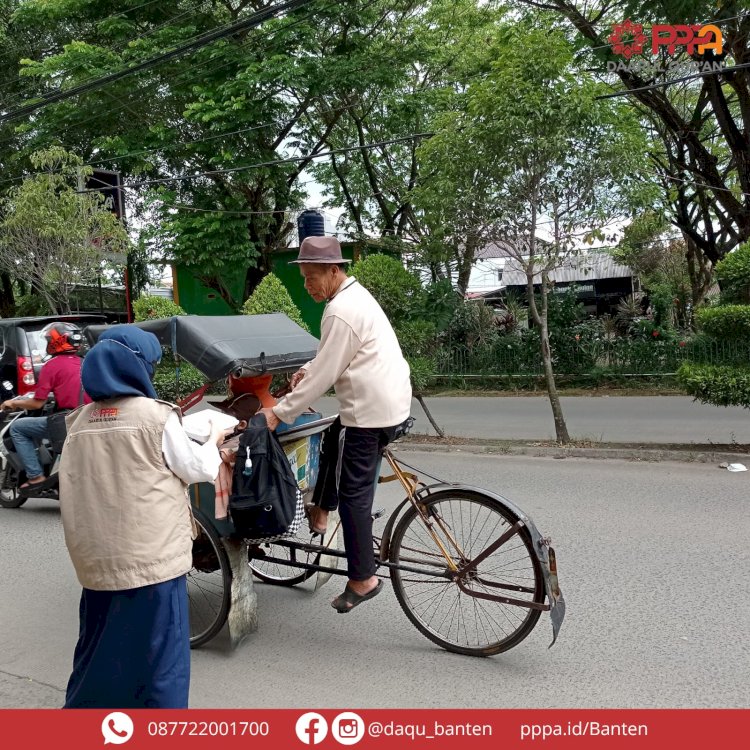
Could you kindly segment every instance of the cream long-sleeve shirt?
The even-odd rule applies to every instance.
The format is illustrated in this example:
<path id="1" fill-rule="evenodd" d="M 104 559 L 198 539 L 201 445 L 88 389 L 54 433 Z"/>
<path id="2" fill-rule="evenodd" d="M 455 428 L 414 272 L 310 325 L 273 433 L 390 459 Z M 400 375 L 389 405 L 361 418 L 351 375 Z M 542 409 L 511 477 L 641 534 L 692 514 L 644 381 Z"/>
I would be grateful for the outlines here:
<path id="1" fill-rule="evenodd" d="M 342 425 L 371 428 L 397 426 L 409 416 L 412 396 L 409 368 L 389 320 L 373 296 L 353 277 L 348 277 L 326 305 L 321 324 L 321 338 L 316 357 L 305 365 L 305 376 L 293 391 L 273 407 L 273 411 L 283 422 L 291 424 L 308 407 L 334 386 L 339 405 Z"/>

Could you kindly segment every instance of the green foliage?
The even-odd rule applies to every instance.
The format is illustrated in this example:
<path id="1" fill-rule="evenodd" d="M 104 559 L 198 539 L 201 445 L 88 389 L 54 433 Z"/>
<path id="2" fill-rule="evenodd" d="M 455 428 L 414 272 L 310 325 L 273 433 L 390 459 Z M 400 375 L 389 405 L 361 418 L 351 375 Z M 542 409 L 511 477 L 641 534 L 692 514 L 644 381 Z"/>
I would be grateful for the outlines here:
<path id="1" fill-rule="evenodd" d="M 438 332 L 443 332 L 448 328 L 458 308 L 465 304 L 465 300 L 453 287 L 449 279 L 443 279 L 426 285 L 421 296 L 416 299 L 411 314 L 416 318 L 430 321 L 435 327 Z"/>
<path id="2" fill-rule="evenodd" d="M 287 290 L 276 275 L 271 273 L 264 277 L 253 293 L 245 302 L 242 308 L 242 313 L 248 315 L 278 313 L 283 313 L 307 331 L 310 329 L 303 320 L 300 310 L 294 303 Z"/>
<path id="3" fill-rule="evenodd" d="M 406 357 L 410 368 L 410 376 L 413 392 L 416 394 L 421 394 L 434 382 L 435 364 L 433 358 L 417 357 Z"/>
<path id="4" fill-rule="evenodd" d="M 719 366 L 690 363 L 684 363 L 677 372 L 678 381 L 688 394 L 692 396 L 700 402 L 723 406 L 742 406 L 750 409 L 750 366 Z"/>
<path id="5" fill-rule="evenodd" d="M 159 397 L 163 400 L 175 403 L 180 399 L 200 387 L 206 382 L 206 378 L 192 365 L 182 360 L 179 364 L 179 369 L 174 357 L 167 350 L 157 368 L 154 379 L 154 386 Z"/>
<path id="6" fill-rule="evenodd" d="M 482 300 L 462 301 L 456 308 L 444 337 L 454 346 L 464 346 L 470 351 L 491 349 L 499 334 L 495 321 L 494 309 Z"/>
<path id="7" fill-rule="evenodd" d="M 174 316 L 187 314 L 185 310 L 171 300 L 164 297 L 149 295 L 144 295 L 132 303 L 136 323 L 146 320 L 166 318 Z"/>
<path id="8" fill-rule="evenodd" d="M 701 308 L 696 313 L 696 318 L 701 329 L 707 334 L 717 339 L 728 341 L 750 341 L 750 305 L 725 305 L 723 306 Z"/>
<path id="9" fill-rule="evenodd" d="M 721 260 L 715 267 L 715 274 L 721 285 L 722 293 L 722 300 L 727 303 L 737 303 L 746 304 L 750 303 L 750 242 L 743 244 Z"/>
<path id="10" fill-rule="evenodd" d="M 191 364 L 183 361 L 177 362 L 169 347 L 163 347 L 163 354 L 162 359 L 156 369 L 154 380 L 154 386 L 159 397 L 166 401 L 175 402 L 189 393 L 203 385 L 206 381 L 205 377 Z M 171 300 L 164 297 L 150 295 L 143 295 L 133 303 L 133 309 L 136 322 L 148 320 L 167 318 L 186 314 L 185 310 Z"/>
<path id="11" fill-rule="evenodd" d="M 92 168 L 83 166 L 81 158 L 58 147 L 51 147 L 30 155 L 32 167 L 38 171 L 10 189 L 2 207 L 2 217 L 0 221 L 0 268 L 21 281 L 41 295 L 53 313 L 70 313 L 70 294 L 79 284 L 94 283 L 102 270 L 105 252 L 126 252 L 129 241 L 123 226 L 112 213 L 101 193 L 79 191 L 79 181 L 91 176 Z"/>
<path id="12" fill-rule="evenodd" d="M 410 366 L 412 387 L 415 393 L 420 394 L 433 382 L 433 377 L 436 372 L 436 353 L 437 333 L 435 325 L 430 321 L 415 319 L 410 321 L 403 321 L 395 330 L 403 354 Z"/>
<path id="13" fill-rule="evenodd" d="M 32 294 L 26 294 L 16 299 L 15 314 L 17 317 L 51 315 L 52 312 L 47 302 L 41 296 Z"/>
<path id="14" fill-rule="evenodd" d="M 400 261 L 387 255 L 375 254 L 362 259 L 353 264 L 351 273 L 376 299 L 394 327 L 409 317 L 413 310 L 418 307 L 423 291 L 419 279 L 407 270 Z"/>

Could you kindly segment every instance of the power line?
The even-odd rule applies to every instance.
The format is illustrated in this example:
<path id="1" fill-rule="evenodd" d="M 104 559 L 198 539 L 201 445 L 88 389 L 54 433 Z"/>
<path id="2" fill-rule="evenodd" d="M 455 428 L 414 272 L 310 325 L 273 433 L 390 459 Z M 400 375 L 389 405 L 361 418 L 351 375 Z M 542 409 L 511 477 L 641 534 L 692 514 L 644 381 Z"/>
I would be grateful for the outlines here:
<path id="1" fill-rule="evenodd" d="M 191 175 L 155 179 L 123 184 L 120 188 L 127 189 L 133 189 L 153 185 L 186 180 L 203 177 L 237 173 L 254 169 L 280 165 L 321 158 L 339 154 L 375 148 L 432 136 L 433 132 L 424 132 L 373 143 L 335 149 L 315 154 L 308 154 L 300 156 L 268 161 L 239 167 L 201 172 Z M 77 192 L 97 192 L 97 189 L 88 189 Z"/>
<path id="2" fill-rule="evenodd" d="M 196 71 L 200 71 L 207 75 L 228 66 L 233 64 L 235 60 L 229 60 L 212 67 L 208 67 L 204 64 L 191 64 L 189 69 L 176 72 L 161 79 L 155 79 L 145 85 L 145 90 L 157 85 L 187 81 Z M 109 117 L 129 107 L 131 103 L 126 101 L 120 107 L 106 110 L 94 117 L 89 117 L 72 124 L 71 129 L 85 124 L 89 124 L 104 117 Z M 291 28 L 310 19 L 316 12 L 309 12 L 302 18 L 287 24 L 276 33 L 286 32 Z M 238 51 L 259 42 L 258 38 L 251 38 L 236 47 Z M 321 8 L 319 12 L 328 10 L 339 5 L 341 0 L 337 0 Z M 13 135 L 0 141 L 0 146 L 18 139 L 18 134 Z M 370 0 L 360 11 L 366 10 L 378 0 Z M 68 114 L 62 118 L 62 123 L 72 120 L 72 115 Z M 273 34 L 269 34 L 264 39 L 273 38 Z"/>
<path id="3" fill-rule="evenodd" d="M 149 1 L 137 6 L 112 14 L 101 19 L 96 19 L 96 23 L 102 23 L 105 21 L 137 11 L 156 3 L 159 3 L 163 0 L 149 0 Z M 13 79 L 9 78 L 0 82 L 0 90 L 4 90 L 8 86 L 23 80 L 23 76 L 19 76 Z"/>
<path id="4" fill-rule="evenodd" d="M 288 1 L 257 12 L 243 20 L 204 34 L 165 53 L 161 54 L 125 69 L 103 76 L 88 83 L 65 90 L 43 95 L 39 101 L 18 108 L 8 113 L 0 115 L 0 123 L 13 120 L 36 111 L 53 103 L 65 100 L 86 92 L 96 89 L 137 72 L 151 68 L 165 62 L 206 46 L 212 42 L 240 32 L 254 28 L 281 13 L 296 10 L 316 0 L 288 0 Z"/>
<path id="5" fill-rule="evenodd" d="M 695 73 L 678 78 L 665 81 L 637 88 L 628 89 L 597 96 L 596 99 L 605 99 L 634 94 L 672 85 L 697 78 L 714 75 L 720 75 L 738 70 L 750 68 L 750 63 L 743 63 L 737 65 Z"/>
<path id="6" fill-rule="evenodd" d="M 158 153 L 175 148 L 199 144 L 222 138 L 270 127 L 278 127 L 282 130 L 294 122 L 290 121 L 280 123 L 273 121 L 249 127 L 183 142 L 177 142 L 167 145 L 131 152 L 117 156 L 105 157 L 83 163 L 81 166 L 91 166 L 119 161 L 123 159 L 150 153 Z M 462 84 L 469 80 L 486 74 L 483 70 L 479 72 L 465 77 L 460 81 L 448 81 L 438 86 L 422 88 L 416 91 L 407 93 L 408 98 L 440 90 L 446 87 Z M 0 185 L 19 181 L 44 173 L 32 172 L 19 176 L 0 180 Z M 349 110 L 361 104 L 359 103 L 329 109 L 324 113 L 329 114 Z"/>
<path id="7" fill-rule="evenodd" d="M 206 0 L 199 0 L 198 5 L 188 10 L 171 17 L 157 25 L 153 26 L 137 36 L 120 43 L 112 47 L 105 48 L 106 53 L 115 52 L 121 52 L 128 46 L 151 35 L 165 26 L 181 18 L 195 14 L 206 2 Z M 14 80 L 8 79 L 0 84 L 0 91 L 5 90 L 14 84 L 27 80 L 27 76 L 19 75 Z M 95 23 L 100 24 L 106 21 L 132 11 L 124 11 L 101 19 L 95 19 Z M 7 106 L 16 106 L 22 101 L 19 95 L 16 99 L 3 103 Z M 133 11 L 137 10 L 162 0 L 151 0 L 151 1 L 131 10 Z M 96 76 L 91 76 L 85 81 L 91 81 L 96 80 Z M 197 37 L 197 34 L 189 38 L 193 39 Z"/>

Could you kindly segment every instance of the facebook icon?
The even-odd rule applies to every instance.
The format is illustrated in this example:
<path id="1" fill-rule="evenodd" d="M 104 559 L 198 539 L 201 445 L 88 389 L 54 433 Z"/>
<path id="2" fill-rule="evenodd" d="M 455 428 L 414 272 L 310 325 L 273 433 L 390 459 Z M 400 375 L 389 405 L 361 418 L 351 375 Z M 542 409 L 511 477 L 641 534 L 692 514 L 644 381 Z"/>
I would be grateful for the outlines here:
<path id="1" fill-rule="evenodd" d="M 299 717 L 295 725 L 295 729 L 298 739 L 303 743 L 307 745 L 315 745 L 321 743 L 327 735 L 328 731 L 328 724 L 325 718 L 319 714 L 314 712 L 308 712 Z"/>

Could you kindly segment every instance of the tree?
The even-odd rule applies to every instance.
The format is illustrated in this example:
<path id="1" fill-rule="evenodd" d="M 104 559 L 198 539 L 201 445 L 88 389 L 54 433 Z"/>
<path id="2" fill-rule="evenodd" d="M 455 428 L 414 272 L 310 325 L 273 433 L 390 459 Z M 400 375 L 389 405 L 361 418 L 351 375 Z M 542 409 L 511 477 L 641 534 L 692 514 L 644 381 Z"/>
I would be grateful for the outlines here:
<path id="1" fill-rule="evenodd" d="M 602 90 L 576 64 L 571 46 L 562 34 L 543 24 L 532 26 L 506 25 L 502 37 L 504 53 L 486 78 L 469 86 L 462 109 L 439 117 L 437 134 L 421 147 L 421 157 L 433 170 L 415 190 L 415 199 L 431 226 L 438 228 L 449 245 L 464 249 L 464 264 L 459 270 L 459 289 L 466 284 L 475 249 L 490 241 L 504 242 L 514 260 L 526 273 L 528 309 L 540 333 L 540 346 L 558 442 L 570 441 L 555 384 L 547 316 L 552 271 L 578 251 L 584 236 L 595 237 L 616 217 L 626 215 L 634 203 L 642 199 L 637 156 L 643 147 L 640 128 L 623 113 L 624 108 L 597 100 Z M 528 50 L 545 49 L 530 66 Z"/>
<path id="2" fill-rule="evenodd" d="M 633 92 L 626 98 L 653 131 L 655 147 L 649 150 L 649 159 L 663 186 L 663 203 L 671 221 L 684 235 L 696 305 L 708 289 L 711 267 L 750 235 L 750 68 L 740 66 L 750 64 L 750 17 L 745 0 L 647 0 L 580 2 L 576 0 L 522 0 L 525 5 L 551 11 L 570 22 L 577 36 L 590 50 L 586 58 L 601 71 L 607 61 L 622 62 L 606 42 L 614 24 L 626 20 L 671 24 L 719 22 L 724 40 L 724 53 L 715 57 L 713 50 L 693 51 L 692 62 L 727 64 L 728 72 L 706 75 L 675 84 L 653 86 L 679 77 L 680 64 L 692 61 L 684 48 L 660 60 L 673 64 L 651 74 L 620 65 L 614 74 L 625 89 Z M 643 54 L 632 59 L 651 62 L 651 48 L 647 43 Z"/>
<path id="3" fill-rule="evenodd" d="M 121 171 L 129 184 L 130 210 L 150 228 L 143 236 L 154 257 L 185 264 L 236 311 L 270 269 L 272 252 L 286 246 L 293 228 L 292 215 L 305 199 L 299 176 L 327 146 L 349 103 L 402 63 L 389 43 L 403 19 L 418 3 L 408 0 L 379 0 L 365 4 L 320 2 L 246 32 L 227 37 L 192 53 L 69 100 L 42 108 L 29 123 L 22 122 L 16 140 L 16 164 L 41 143 L 58 138 L 74 146 L 84 158 Z M 148 59 L 200 34 L 258 11 L 259 2 L 197 4 L 174 0 L 139 4 L 111 16 L 112 5 L 79 0 L 21 3 L 11 19 L 11 33 L 31 30 L 54 41 L 45 52 L 22 65 L 30 95 L 53 88 L 71 86 Z M 227 280 L 238 272 L 246 274 L 242 295 L 233 294 Z M 347 91 L 347 104 L 338 96 Z"/>
<path id="4" fill-rule="evenodd" d="M 79 158 L 58 147 L 35 153 L 31 158 L 33 168 L 44 171 L 26 179 L 19 186 L 12 188 L 3 208 L 3 217 L 0 223 L 0 267 L 43 297 L 52 313 L 70 313 L 69 296 L 77 285 L 96 282 L 106 252 L 125 252 L 128 246 L 128 237 L 122 225 L 112 213 L 103 196 L 97 192 L 82 192 L 79 187 L 91 173 L 92 169 L 82 167 Z"/>

